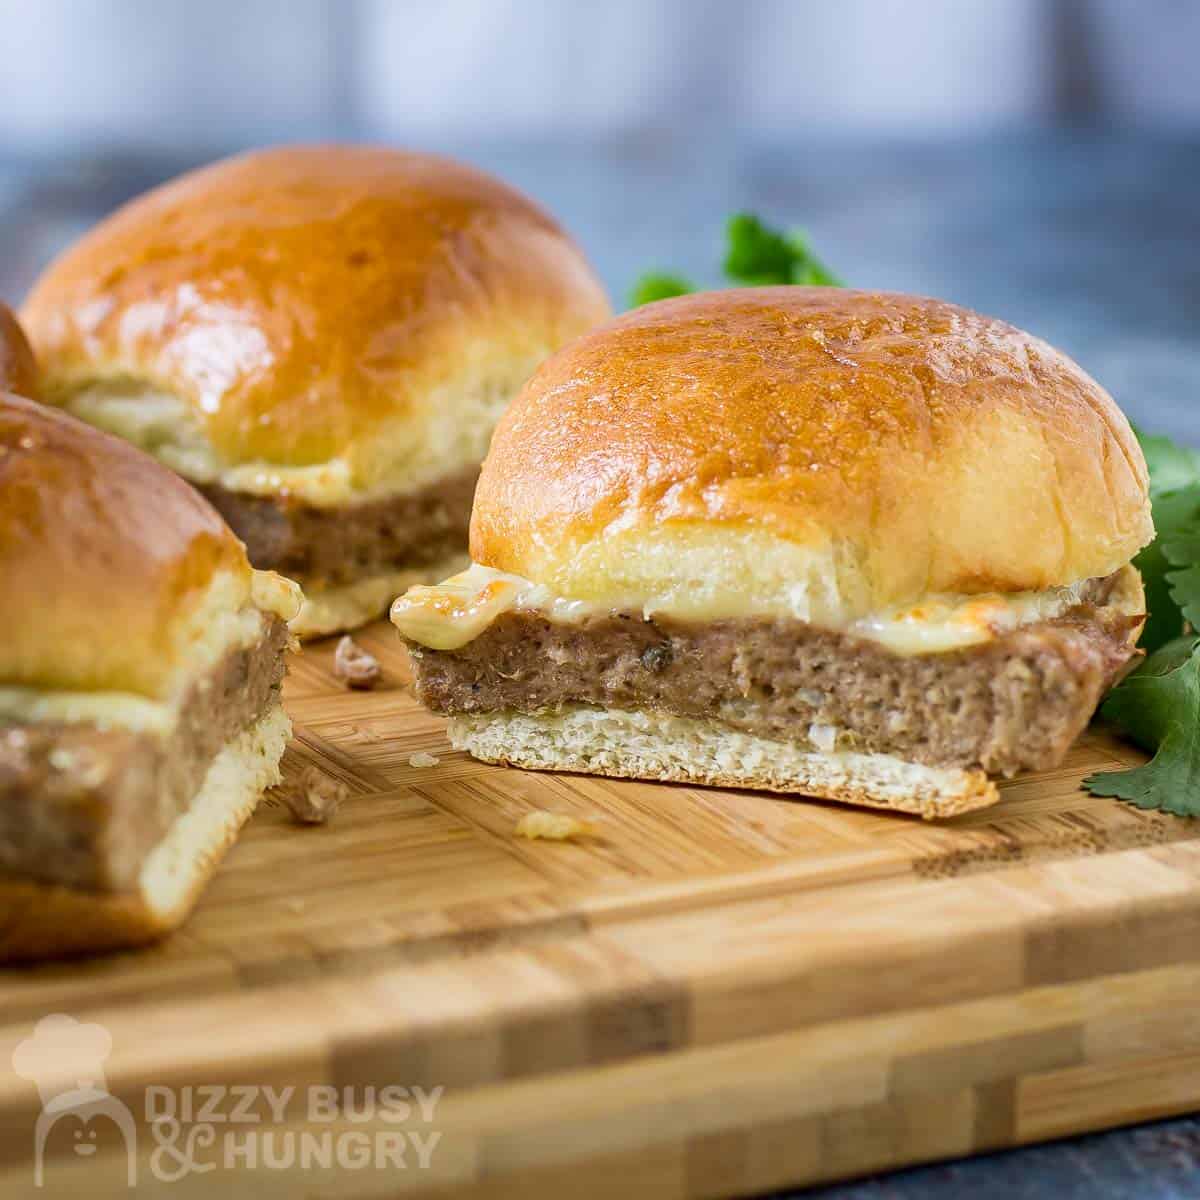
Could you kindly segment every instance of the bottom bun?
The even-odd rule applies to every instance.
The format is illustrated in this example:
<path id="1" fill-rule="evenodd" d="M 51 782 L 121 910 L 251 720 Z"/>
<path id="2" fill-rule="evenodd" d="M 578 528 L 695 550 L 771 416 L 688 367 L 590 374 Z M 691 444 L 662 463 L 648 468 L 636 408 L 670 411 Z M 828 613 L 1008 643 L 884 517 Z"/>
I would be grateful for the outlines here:
<path id="1" fill-rule="evenodd" d="M 189 914 L 199 894 L 267 788 L 281 782 L 279 763 L 291 733 L 291 724 L 278 703 L 221 750 L 188 808 L 176 818 L 162 840 L 146 855 L 136 889 L 128 892 L 96 892 L 0 876 L 0 961 L 27 960 L 135 946 L 154 940 L 177 928 Z"/>
<path id="2" fill-rule="evenodd" d="M 437 583 L 465 569 L 471 561 L 465 552 L 425 565 L 406 568 L 380 575 L 373 575 L 340 587 L 324 588 L 306 582 L 302 577 L 298 580 L 304 589 L 305 598 L 299 615 L 289 623 L 289 629 L 301 639 L 309 639 L 354 629 L 385 615 L 393 600 L 413 585 Z"/>
<path id="3" fill-rule="evenodd" d="M 816 752 L 788 743 L 733 730 L 719 722 L 652 712 L 604 709 L 579 705 L 540 714 L 505 712 L 451 717 L 448 732 L 453 745 L 484 761 L 527 768 L 783 792 L 918 815 L 928 819 L 948 817 L 995 803 L 999 797 L 994 783 L 979 769 L 925 767 L 885 754 Z"/>

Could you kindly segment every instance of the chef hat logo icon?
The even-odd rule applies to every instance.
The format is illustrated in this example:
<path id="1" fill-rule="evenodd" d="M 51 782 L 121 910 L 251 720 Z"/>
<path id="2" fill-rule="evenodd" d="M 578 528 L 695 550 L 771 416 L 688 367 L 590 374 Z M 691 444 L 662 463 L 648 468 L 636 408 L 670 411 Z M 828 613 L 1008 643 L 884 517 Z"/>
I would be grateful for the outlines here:
<path id="1" fill-rule="evenodd" d="M 110 1032 L 99 1024 L 81 1022 L 66 1014 L 52 1014 L 39 1021 L 32 1034 L 15 1048 L 11 1061 L 16 1074 L 36 1084 L 42 1107 L 35 1129 L 35 1186 L 43 1187 L 45 1143 L 51 1131 L 62 1120 L 73 1119 L 81 1124 L 76 1134 L 75 1152 L 83 1157 L 96 1151 L 95 1132 L 89 1132 L 89 1141 L 79 1136 L 95 1117 L 108 1117 L 120 1131 L 126 1148 L 128 1186 L 136 1183 L 136 1126 L 128 1106 L 108 1093 L 104 1065 L 113 1048 Z"/>

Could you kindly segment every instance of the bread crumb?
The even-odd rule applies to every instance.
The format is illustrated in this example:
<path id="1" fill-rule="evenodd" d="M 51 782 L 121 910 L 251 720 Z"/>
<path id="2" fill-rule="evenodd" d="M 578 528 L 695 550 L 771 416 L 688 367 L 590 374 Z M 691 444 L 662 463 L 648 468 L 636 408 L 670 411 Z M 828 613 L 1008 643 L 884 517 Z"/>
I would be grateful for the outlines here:
<path id="1" fill-rule="evenodd" d="M 341 803 L 348 795 L 348 789 L 345 784 L 328 776 L 314 765 L 304 769 L 295 785 L 283 787 L 281 794 L 295 821 L 304 824 L 320 824 L 328 822 L 337 812 Z"/>
<path id="2" fill-rule="evenodd" d="M 809 726 L 808 733 L 808 739 L 819 752 L 826 754 L 832 754 L 837 750 L 838 728 L 832 725 L 814 723 Z"/>
<path id="3" fill-rule="evenodd" d="M 435 756 L 422 751 L 411 754 L 408 761 L 410 766 L 420 768 L 426 768 L 435 766 L 439 764 L 441 760 Z"/>
<path id="4" fill-rule="evenodd" d="M 541 810 L 534 810 L 525 814 L 517 823 L 515 830 L 516 836 L 533 840 L 540 839 L 558 841 L 570 840 L 578 837 L 597 836 L 598 830 L 594 823 L 565 814 Z"/>
<path id="5" fill-rule="evenodd" d="M 110 765 L 87 747 L 67 748 L 56 746 L 49 751 L 47 758 L 48 765 L 57 772 L 71 773 L 70 786 L 88 789 L 100 786 L 109 774 Z"/>
<path id="6" fill-rule="evenodd" d="M 354 641 L 351 636 L 345 635 L 339 641 L 335 649 L 334 662 L 334 675 L 349 688 L 359 690 L 369 690 L 375 687 L 381 679 L 382 671 L 378 660 Z"/>

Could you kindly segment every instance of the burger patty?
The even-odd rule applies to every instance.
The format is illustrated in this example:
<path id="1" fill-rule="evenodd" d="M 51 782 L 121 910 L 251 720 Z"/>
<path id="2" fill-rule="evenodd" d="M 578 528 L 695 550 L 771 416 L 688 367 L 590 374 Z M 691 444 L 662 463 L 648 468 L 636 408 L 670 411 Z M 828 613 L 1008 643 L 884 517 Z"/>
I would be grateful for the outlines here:
<path id="1" fill-rule="evenodd" d="M 178 724 L 168 737 L 87 723 L 24 723 L 0 721 L 0 871 L 11 870 L 25 877 L 92 890 L 126 890 L 134 887 L 146 853 L 161 840 L 176 817 L 188 808 L 215 757 L 223 747 L 277 702 L 284 672 L 283 653 L 289 635 L 285 623 L 275 617 L 258 644 L 229 651 L 205 676 L 194 682 L 182 702 Z"/>
<path id="2" fill-rule="evenodd" d="M 415 492 L 331 508 L 319 508 L 287 497 L 259 496 L 229 490 L 217 484 L 197 485 L 246 545 L 250 560 L 257 568 L 274 570 L 314 586 L 337 586 L 404 567 L 439 561 L 465 549 L 472 501 L 479 470 L 475 465 Z"/>
<path id="3" fill-rule="evenodd" d="M 1003 775 L 1055 765 L 1088 721 L 1103 693 L 1131 657 L 1127 635 L 1137 620 L 1102 607 L 1110 580 L 1096 580 L 1087 601 L 1060 618 L 1024 626 L 984 644 L 942 653 L 903 656 L 871 641 L 792 620 L 759 618 L 698 623 L 618 614 L 574 623 L 556 623 L 528 610 L 506 613 L 463 649 L 438 652 L 410 643 L 417 695 L 430 709 L 449 714 L 513 710 L 531 712 L 580 703 L 718 719 L 734 728 L 774 739 L 804 742 L 818 725 L 816 745 L 890 754 L 931 766 L 975 766 Z"/>

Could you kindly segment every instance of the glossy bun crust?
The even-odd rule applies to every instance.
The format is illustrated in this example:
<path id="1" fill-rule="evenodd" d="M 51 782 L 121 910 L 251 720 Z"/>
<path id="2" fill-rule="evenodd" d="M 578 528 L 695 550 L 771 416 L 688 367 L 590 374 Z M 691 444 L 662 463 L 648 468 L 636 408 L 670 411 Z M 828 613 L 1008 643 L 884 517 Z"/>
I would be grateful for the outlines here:
<path id="1" fill-rule="evenodd" d="M 791 597 L 817 617 L 850 617 L 934 593 L 1038 590 L 1111 573 L 1153 537 L 1144 460 L 1126 420 L 1108 395 L 1073 362 L 1043 342 L 997 320 L 933 299 L 840 289 L 785 287 L 698 294 L 647 305 L 592 331 L 544 363 L 498 427 L 477 491 L 470 539 L 473 560 L 546 584 L 555 594 L 621 605 L 664 601 L 683 611 L 688 596 L 708 597 L 708 611 L 729 611 L 731 597 Z"/>
<path id="2" fill-rule="evenodd" d="M 179 663 L 180 633 L 218 576 L 234 600 L 251 592 L 251 572 L 241 545 L 213 509 L 186 483 L 129 445 L 50 408 L 12 396 L 0 395 L 0 596 L 0 687 L 18 685 L 48 690 L 129 692 L 153 698 L 162 696 Z"/>
<path id="3" fill-rule="evenodd" d="M 5 391 L 28 397 L 35 397 L 37 393 L 37 369 L 32 350 L 22 330 L 11 311 L 0 302 L 0 393 Z"/>
<path id="4" fill-rule="evenodd" d="M 186 399 L 200 435 L 221 465 L 256 464 L 298 467 L 345 459 L 359 489 L 377 487 L 409 459 L 436 456 L 459 389 L 519 370 L 513 391 L 541 357 L 608 315 L 607 299 L 578 248 L 539 206 L 493 177 L 450 159 L 377 147 L 328 145 L 277 148 L 236 157 L 180 177 L 123 207 L 60 258 L 36 284 L 21 315 L 43 366 L 47 398 L 63 404 L 78 388 L 99 383 L 118 390 L 130 382 Z"/>

